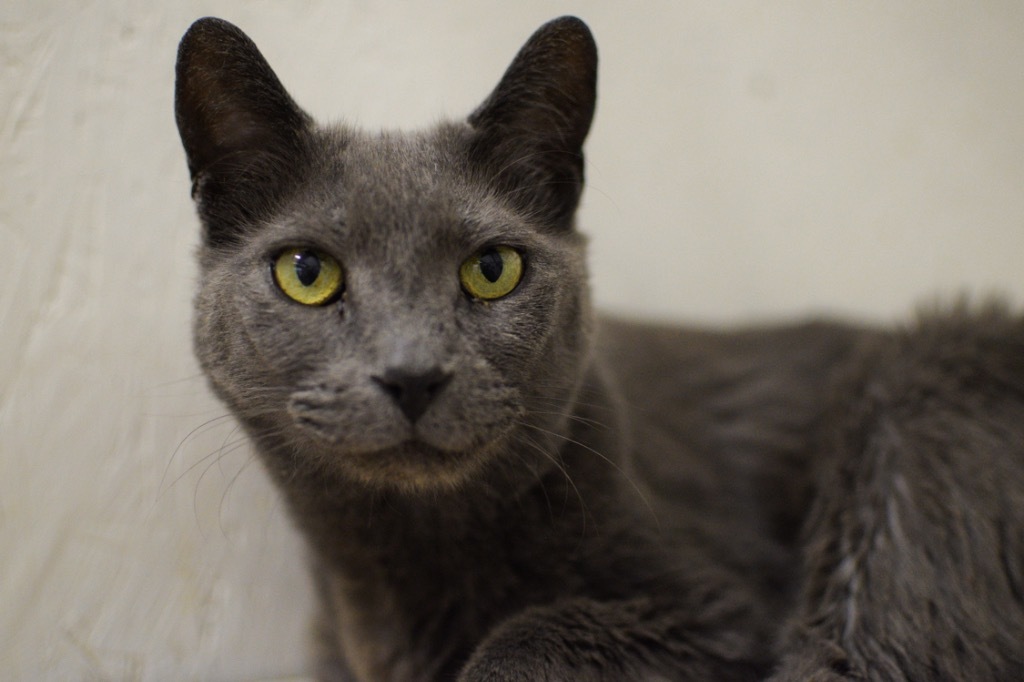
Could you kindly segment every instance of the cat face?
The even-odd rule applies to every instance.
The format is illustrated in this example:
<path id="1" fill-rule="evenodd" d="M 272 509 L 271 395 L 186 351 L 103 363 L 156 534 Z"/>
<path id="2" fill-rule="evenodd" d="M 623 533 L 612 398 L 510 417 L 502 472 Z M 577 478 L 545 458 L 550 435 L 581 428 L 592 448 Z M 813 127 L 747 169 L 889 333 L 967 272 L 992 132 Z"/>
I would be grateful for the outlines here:
<path id="1" fill-rule="evenodd" d="M 545 26 L 526 44 L 491 97 L 465 123 L 443 125 L 425 132 L 368 134 L 343 128 L 320 128 L 292 102 L 254 46 L 238 29 L 214 19 L 197 22 L 182 41 L 178 62 L 177 116 L 204 228 L 194 347 L 212 384 L 268 455 L 286 452 L 291 466 L 312 467 L 374 486 L 417 488 L 456 484 L 486 465 L 518 458 L 531 469 L 546 461 L 580 382 L 588 351 L 589 314 L 582 240 L 571 223 L 582 184 L 581 146 L 593 113 L 595 56 L 589 34 L 580 22 L 567 18 Z"/>

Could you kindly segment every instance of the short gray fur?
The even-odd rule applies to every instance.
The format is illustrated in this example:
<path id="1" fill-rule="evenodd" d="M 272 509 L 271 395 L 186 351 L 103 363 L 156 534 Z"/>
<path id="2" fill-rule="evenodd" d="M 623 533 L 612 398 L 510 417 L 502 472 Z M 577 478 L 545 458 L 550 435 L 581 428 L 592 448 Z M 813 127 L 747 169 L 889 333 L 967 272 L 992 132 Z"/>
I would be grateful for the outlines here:
<path id="1" fill-rule="evenodd" d="M 637 324 L 594 316 L 590 307 L 583 240 L 573 218 L 583 185 L 582 147 L 596 103 L 596 48 L 585 24 L 569 17 L 547 23 L 525 45 L 494 92 L 469 119 L 414 133 L 365 133 L 343 126 L 321 127 L 295 105 L 251 41 L 235 27 L 216 18 L 197 21 L 183 38 L 177 61 L 176 112 L 203 230 L 195 321 L 195 350 L 214 390 L 242 423 L 306 538 L 321 602 L 316 634 L 318 677 L 344 681 L 483 680 L 1004 680 L 1024 678 L 1024 322 L 996 306 L 937 312 L 902 330 L 865 329 L 825 322 L 718 332 Z M 270 274 L 273 255 L 296 245 L 331 253 L 345 268 L 344 294 L 327 306 L 303 306 L 282 295 Z M 516 290 L 494 301 L 475 300 L 459 286 L 459 265 L 480 248 L 509 245 L 524 253 L 525 273 Z M 400 404 L 394 385 L 418 391 L 415 401 Z"/>

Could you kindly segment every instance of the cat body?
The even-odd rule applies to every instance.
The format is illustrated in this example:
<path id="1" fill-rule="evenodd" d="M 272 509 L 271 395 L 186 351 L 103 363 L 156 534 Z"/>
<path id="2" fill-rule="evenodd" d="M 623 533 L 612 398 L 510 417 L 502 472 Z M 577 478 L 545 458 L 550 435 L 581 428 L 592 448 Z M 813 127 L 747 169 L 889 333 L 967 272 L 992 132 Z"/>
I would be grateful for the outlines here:
<path id="1" fill-rule="evenodd" d="M 321 608 L 317 624 L 318 676 L 338 680 L 589 680 L 1008 679 L 1024 670 L 1024 324 L 1000 310 L 946 312 L 899 333 L 822 322 L 716 333 L 595 317 L 588 296 L 583 240 L 573 218 L 583 185 L 582 151 L 596 101 L 596 48 L 583 22 L 567 17 L 543 26 L 522 49 L 493 93 L 469 119 L 420 132 L 369 134 L 341 126 L 319 127 L 295 105 L 249 39 L 227 22 L 205 18 L 189 29 L 179 50 L 176 108 L 203 229 L 195 323 L 195 349 L 212 386 L 244 426 L 308 542 Z"/>

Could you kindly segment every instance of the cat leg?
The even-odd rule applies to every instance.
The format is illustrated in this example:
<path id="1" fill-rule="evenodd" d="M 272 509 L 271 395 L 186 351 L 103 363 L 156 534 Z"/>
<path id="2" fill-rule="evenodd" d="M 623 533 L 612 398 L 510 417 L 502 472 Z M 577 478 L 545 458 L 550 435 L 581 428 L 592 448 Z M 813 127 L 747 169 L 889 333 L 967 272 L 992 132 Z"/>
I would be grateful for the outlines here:
<path id="1" fill-rule="evenodd" d="M 775 682 L 846 680 L 1006 680 L 1024 677 L 1024 327 L 997 314 L 992 318 L 927 322 L 913 333 L 889 339 L 867 357 L 858 376 L 844 387 L 824 461 L 815 505 L 806 529 L 804 577 L 797 613 L 785 635 Z"/>
<path id="2" fill-rule="evenodd" d="M 607 603 L 581 598 L 562 601 L 549 606 L 529 608 L 498 626 L 479 646 L 459 676 L 459 682 L 661 682 L 689 680 L 745 681 L 761 679 L 766 669 L 764 651 L 743 621 L 750 616 L 739 603 L 708 595 L 715 603 L 684 606 L 651 596 Z"/>
<path id="3" fill-rule="evenodd" d="M 312 661 L 314 666 L 313 677 L 318 682 L 357 682 L 357 677 L 352 671 L 341 650 L 337 610 L 325 568 L 314 559 L 311 563 L 311 574 L 320 606 L 312 623 Z"/>
<path id="4" fill-rule="evenodd" d="M 357 678 L 350 668 L 340 651 L 333 624 L 328 623 L 330 617 L 321 611 L 314 624 L 314 644 L 313 661 L 314 665 L 313 678 L 319 682 L 357 682 Z"/>

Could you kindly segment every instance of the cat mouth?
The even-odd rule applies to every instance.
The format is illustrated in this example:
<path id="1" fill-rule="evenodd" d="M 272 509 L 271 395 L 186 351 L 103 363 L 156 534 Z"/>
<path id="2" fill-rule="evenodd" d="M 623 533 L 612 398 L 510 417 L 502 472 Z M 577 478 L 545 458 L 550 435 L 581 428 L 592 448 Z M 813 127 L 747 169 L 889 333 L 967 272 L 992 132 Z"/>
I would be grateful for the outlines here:
<path id="1" fill-rule="evenodd" d="M 460 457 L 461 449 L 449 447 L 436 442 L 413 425 L 394 424 L 387 428 L 366 428 L 357 435 L 350 430 L 342 428 L 328 419 L 316 419 L 304 415 L 295 419 L 296 425 L 323 448 L 332 451 L 336 456 L 409 459 L 422 458 L 442 460 Z"/>
<path id="2" fill-rule="evenodd" d="M 430 488 L 463 482 L 499 450 L 515 420 L 506 394 L 472 403 L 436 404 L 418 419 L 412 421 L 400 415 L 390 402 L 381 400 L 380 392 L 364 384 L 338 386 L 316 385 L 293 393 L 287 406 L 294 442 L 315 460 L 350 477 L 372 485 Z"/>
<path id="3" fill-rule="evenodd" d="M 454 451 L 438 447 L 416 438 L 410 438 L 392 446 L 356 454 L 348 452 L 343 458 L 343 466 L 365 482 L 380 487 L 395 487 L 412 490 L 422 490 L 441 487 L 454 487 L 469 478 L 482 459 L 479 452 Z"/>
<path id="4" fill-rule="evenodd" d="M 506 432 L 513 420 L 510 411 L 503 405 L 490 404 L 490 409 L 479 409 L 483 414 L 474 414 L 469 410 L 460 410 L 457 415 L 449 408 L 429 412 L 422 418 L 412 422 L 396 414 L 394 410 L 374 408 L 374 402 L 365 396 L 351 395 L 347 392 L 326 391 L 318 387 L 311 390 L 297 391 L 289 400 L 287 412 L 293 426 L 320 449 L 329 450 L 339 456 L 360 456 L 393 458 L 401 460 L 423 458 L 446 461 L 466 457 L 469 452 L 484 449 Z"/>

